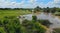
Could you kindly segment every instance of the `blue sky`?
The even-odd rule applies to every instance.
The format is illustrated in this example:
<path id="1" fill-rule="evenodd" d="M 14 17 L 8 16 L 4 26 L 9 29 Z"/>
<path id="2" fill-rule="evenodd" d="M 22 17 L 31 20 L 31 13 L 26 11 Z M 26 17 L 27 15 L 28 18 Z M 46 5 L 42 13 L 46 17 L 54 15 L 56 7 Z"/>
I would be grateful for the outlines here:
<path id="1" fill-rule="evenodd" d="M 33 8 L 37 6 L 39 6 L 43 8 L 44 7 L 60 7 L 60 0 L 0 0 L 0 8 Z"/>

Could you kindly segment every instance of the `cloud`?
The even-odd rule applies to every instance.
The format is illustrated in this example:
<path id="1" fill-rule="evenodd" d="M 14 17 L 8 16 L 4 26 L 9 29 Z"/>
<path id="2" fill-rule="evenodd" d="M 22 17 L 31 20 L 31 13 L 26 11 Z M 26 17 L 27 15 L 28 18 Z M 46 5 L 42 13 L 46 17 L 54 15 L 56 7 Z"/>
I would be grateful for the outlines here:
<path id="1" fill-rule="evenodd" d="M 28 2 L 27 2 L 28 4 L 24 3 L 26 2 L 26 0 L 22 0 L 21 2 L 17 3 L 16 1 L 12 0 L 13 1 L 9 0 L 1 0 L 3 1 L 0 0 L 0 8 L 30 8 L 34 7 L 37 0 L 28 0 Z M 34 4 L 34 2 L 35 2 L 35 3 Z"/>
<path id="2" fill-rule="evenodd" d="M 54 3 L 55 7 L 59 7 L 60 9 L 60 0 L 54 0 Z"/>
<path id="3" fill-rule="evenodd" d="M 11 0 L 4 0 L 0 1 L 0 8 L 17 8 L 21 7 L 24 3 L 24 1 L 19 2 L 21 3 L 13 2 L 9 1 Z"/>
<path id="4" fill-rule="evenodd" d="M 40 0 L 22 0 L 19 2 L 16 0 L 16 1 L 15 0 L 0 0 L 0 8 L 33 8 L 37 6 L 40 6 L 40 7 L 60 7 L 60 0 L 54 0 L 54 1 L 50 1 L 45 4 L 45 2 L 36 2 Z M 45 1 L 45 0 L 42 0 Z M 16 2 L 17 1 L 17 2 Z"/>
<path id="5" fill-rule="evenodd" d="M 32 3 L 33 3 L 37 1 L 38 0 L 28 0 Z"/>
<path id="6" fill-rule="evenodd" d="M 54 2 L 56 5 L 60 5 L 60 0 L 54 0 Z"/>
<path id="7" fill-rule="evenodd" d="M 40 7 L 51 7 L 49 8 L 54 7 L 60 7 L 60 0 L 53 0 L 55 1 L 50 1 L 46 4 L 42 3 L 42 6 Z M 40 5 L 41 5 L 41 4 L 40 3 Z"/>
<path id="8" fill-rule="evenodd" d="M 60 3 L 60 0 L 54 0 L 55 3 Z"/>

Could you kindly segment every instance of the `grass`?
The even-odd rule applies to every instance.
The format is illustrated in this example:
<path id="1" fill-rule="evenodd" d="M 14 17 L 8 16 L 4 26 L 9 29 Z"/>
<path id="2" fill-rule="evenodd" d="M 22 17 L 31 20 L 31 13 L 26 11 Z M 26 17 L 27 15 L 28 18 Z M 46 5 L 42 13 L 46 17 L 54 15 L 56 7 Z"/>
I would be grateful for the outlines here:
<path id="1" fill-rule="evenodd" d="M 4 31 L 4 27 L 0 27 L 0 33 L 7 33 Z"/>
<path id="2" fill-rule="evenodd" d="M 60 33 L 60 28 L 56 28 L 56 30 L 55 28 L 53 33 Z"/>
<path id="3" fill-rule="evenodd" d="M 26 14 L 30 14 L 31 12 L 27 10 L 0 10 L 0 18 L 3 18 L 5 16 L 17 16 Z"/>
<path id="4" fill-rule="evenodd" d="M 55 12 L 56 17 L 57 16 L 60 16 L 60 12 Z"/>

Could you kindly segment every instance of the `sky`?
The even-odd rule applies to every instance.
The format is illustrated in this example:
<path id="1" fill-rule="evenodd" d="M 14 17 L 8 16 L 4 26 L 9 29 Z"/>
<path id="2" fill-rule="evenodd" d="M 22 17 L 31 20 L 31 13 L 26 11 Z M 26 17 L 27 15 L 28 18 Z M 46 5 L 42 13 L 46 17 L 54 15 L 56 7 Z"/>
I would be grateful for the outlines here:
<path id="1" fill-rule="evenodd" d="M 0 8 L 33 8 L 37 6 L 44 8 L 42 7 L 60 7 L 60 0 L 0 0 Z"/>

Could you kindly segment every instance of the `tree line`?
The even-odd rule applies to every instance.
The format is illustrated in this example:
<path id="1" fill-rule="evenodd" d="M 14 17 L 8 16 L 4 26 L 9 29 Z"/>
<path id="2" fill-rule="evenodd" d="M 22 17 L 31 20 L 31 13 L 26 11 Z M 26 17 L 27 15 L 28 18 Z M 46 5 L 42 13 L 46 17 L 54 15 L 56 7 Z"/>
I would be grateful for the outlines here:
<path id="1" fill-rule="evenodd" d="M 55 7 L 49 8 L 50 7 L 42 8 L 38 6 L 34 8 L 34 12 L 39 11 L 37 12 L 42 12 L 51 13 L 60 12 L 60 8 Z"/>
<path id="2" fill-rule="evenodd" d="M 0 10 L 32 10 L 32 8 L 0 8 Z"/>
<path id="3" fill-rule="evenodd" d="M 35 13 L 36 11 L 41 12 L 45 12 L 49 13 L 52 12 L 50 13 L 60 12 L 60 8 L 56 7 L 48 8 L 50 7 L 42 8 L 38 6 L 34 8 L 0 8 L 0 10 L 27 10 L 32 11 L 33 9 Z"/>

